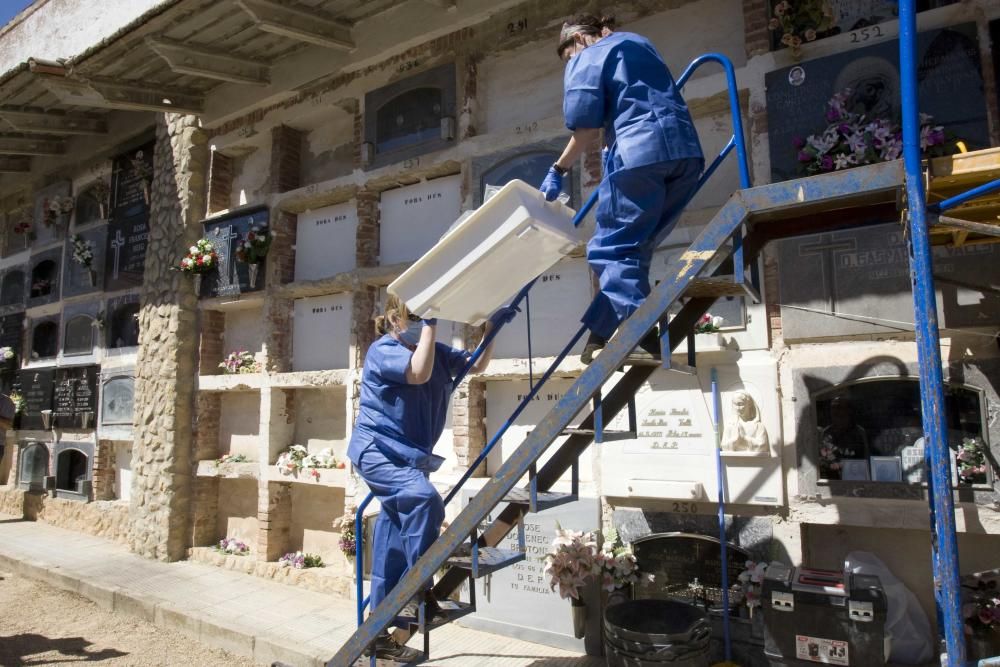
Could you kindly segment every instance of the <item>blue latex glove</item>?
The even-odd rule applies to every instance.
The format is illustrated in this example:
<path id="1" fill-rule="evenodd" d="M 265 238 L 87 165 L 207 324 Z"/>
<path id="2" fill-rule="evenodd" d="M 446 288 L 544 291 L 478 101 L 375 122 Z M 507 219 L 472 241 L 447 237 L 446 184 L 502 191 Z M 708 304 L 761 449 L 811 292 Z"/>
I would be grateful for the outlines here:
<path id="1" fill-rule="evenodd" d="M 562 175 L 553 167 L 550 168 L 541 185 L 540 190 L 544 195 L 547 201 L 555 201 L 562 189 Z"/>
<path id="2" fill-rule="evenodd" d="M 428 319 L 422 319 L 421 321 L 424 326 L 436 326 L 438 322 L 437 318 L 430 318 Z"/>
<path id="3" fill-rule="evenodd" d="M 500 308 L 491 315 L 489 321 L 494 328 L 507 324 L 513 320 L 518 312 L 520 312 L 520 308 L 515 306 L 505 306 Z"/>

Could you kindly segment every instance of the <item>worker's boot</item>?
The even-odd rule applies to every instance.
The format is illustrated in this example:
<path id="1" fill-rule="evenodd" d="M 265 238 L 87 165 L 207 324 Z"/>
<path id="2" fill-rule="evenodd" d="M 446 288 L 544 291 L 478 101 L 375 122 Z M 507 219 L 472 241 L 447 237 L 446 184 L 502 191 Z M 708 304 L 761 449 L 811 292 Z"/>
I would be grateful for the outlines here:
<path id="1" fill-rule="evenodd" d="M 371 657 L 373 650 L 377 659 L 390 660 L 402 664 L 412 663 L 422 659 L 423 655 L 420 651 L 400 644 L 390 635 L 384 631 L 376 637 L 372 645 L 366 647 L 364 653 L 365 657 Z"/>
<path id="2" fill-rule="evenodd" d="M 415 596 L 406 604 L 396 617 L 396 626 L 403 628 L 410 626 L 415 626 L 419 624 L 419 603 L 422 599 L 425 603 L 425 623 L 429 625 L 447 620 L 446 616 L 431 589 Z"/>
<path id="3" fill-rule="evenodd" d="M 591 332 L 585 344 L 585 346 L 581 354 L 581 362 L 586 365 L 592 364 L 593 358 L 608 344 L 606 339 Z"/>

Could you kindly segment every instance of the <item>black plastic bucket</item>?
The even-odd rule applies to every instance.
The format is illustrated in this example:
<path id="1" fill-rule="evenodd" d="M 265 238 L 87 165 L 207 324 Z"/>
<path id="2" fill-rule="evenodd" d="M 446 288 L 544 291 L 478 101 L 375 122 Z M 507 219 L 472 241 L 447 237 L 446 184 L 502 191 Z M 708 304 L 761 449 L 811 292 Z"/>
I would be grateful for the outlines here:
<path id="1" fill-rule="evenodd" d="M 637 600 L 622 603 L 606 609 L 604 619 L 604 632 L 606 659 L 609 667 L 660 667 L 667 665 L 674 667 L 709 667 L 711 627 L 705 614 L 694 605 L 668 600 Z"/>

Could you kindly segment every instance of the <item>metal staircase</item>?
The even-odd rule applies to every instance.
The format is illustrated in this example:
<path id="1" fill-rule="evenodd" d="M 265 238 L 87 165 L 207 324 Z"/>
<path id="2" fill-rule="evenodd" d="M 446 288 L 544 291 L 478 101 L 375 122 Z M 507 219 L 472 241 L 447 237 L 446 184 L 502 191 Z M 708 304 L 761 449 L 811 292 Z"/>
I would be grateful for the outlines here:
<path id="1" fill-rule="evenodd" d="M 923 169 L 920 164 L 913 56 L 916 23 L 913 0 L 900 0 L 900 10 L 906 159 L 751 188 L 734 69 L 726 57 L 712 53 L 695 60 L 677 81 L 681 88 L 696 68 L 709 61 L 724 66 L 727 76 L 734 133 L 731 140 L 703 175 L 699 188 L 733 149 L 737 152 L 742 188 L 734 193 L 677 261 L 673 276 L 657 285 L 642 306 L 621 327 L 613 339 L 416 564 L 365 621 L 361 549 L 357 561 L 358 630 L 327 664 L 332 667 L 351 666 L 381 630 L 395 623 L 397 613 L 442 567 L 446 570 L 433 588 L 446 612 L 448 622 L 475 610 L 475 579 L 524 559 L 524 516 L 577 499 L 577 458 L 593 443 L 635 436 L 634 395 L 660 365 L 629 365 L 629 354 L 653 327 L 660 325 L 662 367 L 683 372 L 695 364 L 692 329 L 719 296 L 746 295 L 759 300 L 756 276 L 757 258 L 766 244 L 777 239 L 856 226 L 885 214 L 898 215 L 905 200 L 903 220 L 910 223 L 918 345 L 921 349 L 921 389 L 931 477 L 931 511 L 940 631 L 946 642 L 948 667 L 957 667 L 965 662 L 957 595 L 958 565 L 947 450 L 939 425 L 944 423 L 943 395 L 932 277 L 930 272 L 928 231 L 947 242 L 996 240 L 996 216 L 982 214 L 996 200 L 980 200 L 1000 190 L 1000 152 L 994 150 L 932 161 L 929 180 L 931 196 L 939 200 L 929 208 L 925 201 Z M 449 503 L 529 401 L 545 383 L 586 330 L 581 328 L 446 498 Z M 604 431 L 604 424 L 627 409 L 630 428 L 618 434 Z M 671 366 L 671 352 L 688 340 L 688 364 Z M 425 659 L 429 654 L 430 625 L 424 622 L 422 607 L 416 626 L 423 635 Z M 735 276 L 727 279 L 712 275 L 723 259 L 731 258 Z M 470 603 L 453 602 L 447 598 L 469 580 Z M 550 489 L 569 472 L 572 479 L 571 493 L 554 493 Z M 518 532 L 517 549 L 503 550 L 497 547 L 515 528 Z M 602 394 L 603 385 L 621 368 L 628 369 L 607 394 Z M 540 468 L 540 458 L 560 436 L 568 436 Z M 371 495 L 358 507 L 356 534 L 362 536 L 361 520 Z M 501 502 L 507 505 L 485 528 L 482 523 Z M 576 428 L 568 427 L 575 417 L 589 407 L 589 413 Z M 595 201 L 596 193 L 578 215 L 581 220 Z M 963 213 L 962 218 L 945 215 L 950 208 Z M 677 303 L 682 307 L 670 318 L 668 310 Z M 514 301 L 525 299 L 530 285 Z M 517 486 L 527 476 L 527 487 Z M 927 212 L 933 224 L 923 222 Z"/>

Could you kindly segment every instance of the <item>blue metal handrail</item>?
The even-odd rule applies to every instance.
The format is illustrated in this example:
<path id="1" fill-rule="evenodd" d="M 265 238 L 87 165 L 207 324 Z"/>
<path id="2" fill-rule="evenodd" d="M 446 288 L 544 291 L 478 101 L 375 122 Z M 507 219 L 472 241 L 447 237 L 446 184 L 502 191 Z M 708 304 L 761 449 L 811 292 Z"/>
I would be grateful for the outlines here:
<path id="1" fill-rule="evenodd" d="M 702 174 L 690 200 L 712 176 L 725 159 L 735 148 L 739 164 L 741 187 L 745 189 L 751 186 L 750 174 L 734 67 L 728 56 L 717 53 L 708 53 L 697 58 L 687 67 L 677 82 L 678 89 L 682 88 L 696 69 L 709 62 L 721 64 L 726 73 L 733 128 L 733 134 L 725 147 Z M 479 467 L 509 428 L 555 371 L 586 331 L 586 326 L 582 326 L 577 332 L 504 423 L 498 430 L 447 495 L 443 502 L 447 506 Z M 375 497 L 370 492 L 356 510 L 355 519 L 356 552 L 355 565 L 358 626 L 364 623 L 363 613 L 370 599 L 363 596 L 363 512 Z M 503 325 L 491 328 L 472 355 L 466 365 L 453 381 L 453 387 L 457 387 L 465 378 L 498 334 Z M 595 188 L 588 199 L 574 217 L 573 222 L 574 227 L 579 226 L 599 199 L 599 188 Z M 537 278 L 528 283 L 509 304 L 516 308 L 526 299 Z M 737 235 L 734 245 L 734 261 L 742 265 L 741 238 Z"/>
<path id="2" fill-rule="evenodd" d="M 903 126 L 903 151 L 911 244 L 910 264 L 913 274 L 914 319 L 920 377 L 921 406 L 927 464 L 930 475 L 929 490 L 932 550 L 938 625 L 945 642 L 947 667 L 961 667 L 965 662 L 965 651 L 957 542 L 947 437 L 947 425 L 936 299 L 928 226 L 920 140 L 919 97 L 916 59 L 917 31 L 915 0 L 899 0 L 901 106 Z M 973 191 L 938 204 L 940 211 L 978 195 Z"/>

